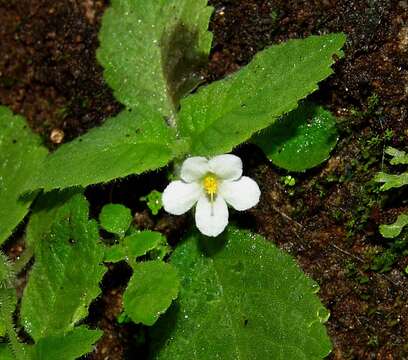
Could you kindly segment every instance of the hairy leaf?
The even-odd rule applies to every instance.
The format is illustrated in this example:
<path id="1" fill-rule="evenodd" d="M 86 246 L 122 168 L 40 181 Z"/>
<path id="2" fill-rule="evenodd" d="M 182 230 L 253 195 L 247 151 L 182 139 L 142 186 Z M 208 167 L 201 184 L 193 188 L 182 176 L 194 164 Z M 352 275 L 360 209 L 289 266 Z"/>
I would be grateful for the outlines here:
<path id="1" fill-rule="evenodd" d="M 26 238 L 25 238 L 27 246 L 34 249 L 35 245 L 43 240 L 43 238 L 50 230 L 50 224 L 52 224 L 58 210 L 76 194 L 82 194 L 82 189 L 67 189 L 62 191 L 56 190 L 46 193 L 44 193 L 37 197 L 32 210 L 28 225 L 26 229 Z"/>
<path id="2" fill-rule="evenodd" d="M 41 161 L 46 155 L 47 151 L 41 144 L 40 138 L 29 129 L 24 119 L 20 116 L 13 115 L 6 107 L 0 106 L 0 244 L 4 242 L 11 234 L 14 229 L 25 216 L 34 197 L 34 193 L 28 196 L 20 197 L 24 191 L 27 179 L 30 179 L 37 170 Z"/>
<path id="3" fill-rule="evenodd" d="M 87 315 L 90 302 L 100 293 L 99 283 L 106 270 L 102 263 L 104 253 L 103 246 L 99 243 L 98 224 L 92 220 L 88 220 L 88 204 L 84 196 L 79 194 L 74 196 L 62 205 L 57 205 L 54 209 L 53 221 L 49 225 L 48 231 L 42 230 L 42 240 L 36 241 L 35 252 L 35 263 L 29 275 L 29 279 L 23 295 L 21 311 L 22 324 L 36 342 L 41 338 L 71 331 L 76 323 Z M 39 234 L 35 230 L 33 234 Z"/>
<path id="4" fill-rule="evenodd" d="M 130 209 L 120 204 L 108 204 L 103 207 L 99 216 L 100 225 L 107 231 L 121 236 L 124 236 L 130 225 L 133 219 L 131 213 Z"/>
<path id="5" fill-rule="evenodd" d="M 154 359 L 185 359 L 262 360 L 269 359 L 312 360 L 323 359 L 330 351 L 330 342 L 323 324 L 327 319 L 328 313 L 315 294 L 318 287 L 312 280 L 306 277 L 294 262 L 292 258 L 261 237 L 245 231 L 229 229 L 224 235 L 214 240 L 202 237 L 196 232 L 190 235 L 174 252 L 170 261 L 178 270 L 181 280 L 180 294 L 174 305 L 156 324 L 152 335 L 155 340 L 152 349 Z"/>
<path id="6" fill-rule="evenodd" d="M 65 334 L 53 334 L 39 340 L 32 349 L 32 360 L 43 360 L 47 359 L 60 360 L 74 360 L 92 351 L 93 345 L 102 335 L 102 331 L 98 330 L 89 330 L 84 326 L 80 326 Z"/>
<path id="7" fill-rule="evenodd" d="M 194 75 L 194 71 L 207 60 L 213 35 L 207 31 L 210 16 L 213 8 L 207 6 L 207 0 L 113 0 L 109 9 L 105 12 L 99 37 L 101 46 L 97 53 L 98 59 L 105 69 L 104 76 L 107 81 L 114 91 L 115 97 L 129 108 L 137 108 L 142 104 L 146 104 L 155 109 L 164 116 L 169 117 L 174 116 L 179 98 L 194 87 L 198 82 L 198 76 Z"/>
<path id="8" fill-rule="evenodd" d="M 261 133 L 253 138 L 254 143 L 261 147 L 269 159 L 276 165 L 290 171 L 303 171 L 318 165 L 327 159 L 331 150 L 333 149 L 338 140 L 335 118 L 330 112 L 323 109 L 322 107 L 310 104 L 300 106 L 295 110 L 280 119 Z"/>
<path id="9" fill-rule="evenodd" d="M 374 181 L 382 183 L 384 183 L 380 188 L 381 191 L 386 191 L 392 188 L 396 188 L 401 187 L 405 185 L 408 185 L 408 172 L 404 172 L 404 173 L 398 175 L 388 174 L 383 172 L 379 172 L 374 178 Z"/>
<path id="10" fill-rule="evenodd" d="M 340 49 L 345 41 L 345 36 L 341 34 L 332 34 L 323 36 L 312 36 L 302 40 L 291 40 L 285 43 L 273 46 L 257 54 L 250 64 L 226 79 L 215 82 L 201 89 L 196 93 L 184 99 L 181 103 L 180 122 L 180 135 L 191 138 L 192 144 L 192 155 L 212 155 L 231 151 L 233 147 L 249 139 L 252 134 L 270 125 L 280 116 L 296 108 L 298 101 L 317 89 L 319 81 L 324 79 L 332 73 L 330 65 L 334 62 L 333 55 L 342 56 Z"/>
<path id="11" fill-rule="evenodd" d="M 14 359 L 19 360 L 29 360 L 28 356 L 29 350 L 27 346 L 21 343 L 17 335 L 16 331 L 14 327 L 13 318 L 13 314 L 16 308 L 17 302 L 17 296 L 15 288 L 6 288 L 2 287 L 0 290 L 0 322 L 3 326 L 8 338 L 9 342 L 8 346 L 11 350 Z"/>
<path id="12" fill-rule="evenodd" d="M 11 262 L 7 256 L 1 251 L 0 252 L 0 288 L 9 288 L 14 287 L 15 273 L 13 266 Z"/>
<path id="13" fill-rule="evenodd" d="M 6 336 L 10 331 L 10 329 L 13 330 L 13 324 L 12 315 L 15 310 L 17 302 L 16 292 L 15 289 L 9 288 L 0 287 L 0 321 L 1 337 Z"/>
<path id="14" fill-rule="evenodd" d="M 158 260 L 154 260 L 136 264 L 133 268 L 134 272 L 123 297 L 124 309 L 127 315 L 136 323 L 142 323 L 149 326 L 153 325 L 161 314 L 165 312 L 172 302 L 177 297 L 179 289 L 179 279 L 175 268 L 170 264 Z"/>
<path id="15" fill-rule="evenodd" d="M 406 214 L 400 214 L 395 222 L 389 225 L 385 224 L 380 225 L 379 229 L 382 236 L 386 238 L 394 238 L 398 236 L 401 232 L 404 227 L 408 225 L 408 213 L 404 213 Z"/>
<path id="16" fill-rule="evenodd" d="M 101 127 L 92 129 L 86 134 L 60 147 L 46 158 L 35 178 L 29 182 L 28 189 L 33 190 L 40 188 L 47 190 L 77 186 L 82 186 L 109 181 L 132 174 L 138 174 L 165 166 L 178 152 L 174 132 L 165 123 L 159 114 L 148 109 L 144 112 L 125 111 L 114 118 L 107 120 Z"/>

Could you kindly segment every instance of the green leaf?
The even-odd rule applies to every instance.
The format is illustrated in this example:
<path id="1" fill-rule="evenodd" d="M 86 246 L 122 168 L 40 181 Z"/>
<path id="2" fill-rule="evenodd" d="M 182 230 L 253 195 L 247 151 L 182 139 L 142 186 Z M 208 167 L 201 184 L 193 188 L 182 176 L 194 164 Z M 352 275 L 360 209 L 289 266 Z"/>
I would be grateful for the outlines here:
<path id="1" fill-rule="evenodd" d="M 13 358 L 17 360 L 28 360 L 28 350 L 27 346 L 21 343 L 17 335 L 13 322 L 13 314 L 16 308 L 17 303 L 17 299 L 16 290 L 13 288 L 0 288 L 0 322 L 4 328 L 8 338 L 9 342 L 9 346 L 13 355 Z"/>
<path id="2" fill-rule="evenodd" d="M 12 317 L 16 307 L 17 303 L 16 291 L 11 288 L 6 288 L 0 287 L 0 319 L 1 337 L 6 336 L 10 331 L 10 329 L 13 330 L 13 322 Z"/>
<path id="3" fill-rule="evenodd" d="M 194 71 L 207 61 L 213 35 L 207 31 L 212 8 L 207 6 L 207 0 L 113 0 L 109 9 L 105 13 L 99 35 L 101 46 L 97 53 L 98 60 L 105 68 L 104 76 L 109 85 L 113 88 L 115 97 L 129 108 L 137 108 L 142 104 L 146 104 L 155 109 L 162 115 L 167 117 L 174 116 L 180 97 L 193 88 L 199 81 L 198 76 L 194 75 Z"/>
<path id="4" fill-rule="evenodd" d="M 14 357 L 12 352 L 10 348 L 7 344 L 0 344 L 0 359 L 5 360 L 15 360 L 15 357 Z"/>
<path id="5" fill-rule="evenodd" d="M 178 275 L 175 269 L 171 264 L 165 263 L 159 260 L 155 260 L 136 264 L 133 269 L 134 271 L 123 297 L 124 310 L 129 317 L 136 323 L 142 323 L 149 326 L 153 325 L 157 320 L 160 314 L 164 313 L 171 304 L 173 300 L 177 298 L 179 287 L 179 280 Z"/>
<path id="6" fill-rule="evenodd" d="M 379 229 L 382 236 L 386 238 L 394 238 L 400 235 L 401 232 L 403 228 L 407 225 L 408 225 L 408 213 L 404 213 L 406 214 L 400 214 L 395 222 L 389 225 L 385 224 L 380 225 Z"/>
<path id="7" fill-rule="evenodd" d="M 6 324 L 0 319 L 0 337 L 5 337 L 7 334 Z M 0 353 L 1 355 L 1 350 Z M 1 360 L 1 356 L 0 358 Z"/>
<path id="8" fill-rule="evenodd" d="M 35 263 L 29 275 L 29 279 L 22 300 L 21 314 L 22 322 L 27 332 L 37 341 L 41 338 L 71 331 L 76 323 L 87 315 L 90 302 L 100 293 L 99 283 L 106 270 L 102 263 L 104 252 L 103 246 L 99 243 L 98 224 L 93 220 L 88 220 L 88 203 L 82 194 L 75 195 L 64 204 L 55 207 L 53 220 L 49 225 L 48 231 L 44 231 L 42 239 L 36 242 L 35 251 Z"/>
<path id="9" fill-rule="evenodd" d="M 255 136 L 252 140 L 259 146 L 260 146 L 270 160 L 276 165 L 290 171 L 303 171 L 318 165 L 327 159 L 331 151 L 336 144 L 338 139 L 336 127 L 336 122 L 334 116 L 328 111 L 319 106 L 310 104 L 306 104 L 298 107 L 297 109 L 280 119 L 260 134 Z"/>
<path id="10" fill-rule="evenodd" d="M 56 190 L 39 195 L 34 203 L 33 207 L 26 230 L 26 243 L 28 247 L 33 249 L 37 243 L 41 242 L 46 233 L 50 231 L 50 225 L 54 220 L 57 211 L 76 194 L 82 194 L 82 189 L 68 189 L 61 191 Z"/>
<path id="11" fill-rule="evenodd" d="M 386 151 L 384 152 L 393 157 L 390 161 L 391 164 L 393 165 L 404 164 L 408 164 L 408 155 L 405 151 L 401 151 L 395 148 L 391 147 L 387 147 Z"/>
<path id="12" fill-rule="evenodd" d="M 124 111 L 116 117 L 108 120 L 101 127 L 90 130 L 87 134 L 59 147 L 56 151 L 48 156 L 42 164 L 40 170 L 28 185 L 29 190 L 43 188 L 47 191 L 53 189 L 87 185 L 110 181 L 114 179 L 127 176 L 131 174 L 138 174 L 164 166 L 178 154 L 179 148 L 173 130 L 168 127 L 160 115 L 147 109 L 144 113 Z"/>
<path id="13" fill-rule="evenodd" d="M 381 191 L 386 191 L 392 188 L 396 188 L 401 187 L 405 185 L 408 185 L 408 172 L 404 172 L 404 173 L 398 175 L 388 174 L 383 172 L 379 172 L 374 178 L 374 181 L 382 183 L 384 183 L 380 188 Z"/>
<path id="14" fill-rule="evenodd" d="M 128 259 L 127 248 L 125 247 L 121 244 L 116 244 L 107 248 L 105 251 L 104 261 L 107 262 L 113 262 L 113 263 Z"/>
<path id="15" fill-rule="evenodd" d="M 181 278 L 181 287 L 179 296 L 175 303 L 153 328 L 152 335 L 154 340 L 152 348 L 154 359 L 184 359 L 263 360 L 268 359 L 313 360 L 322 359 L 329 354 L 331 345 L 323 323 L 328 319 L 328 313 L 315 294 L 318 288 L 314 282 L 303 274 L 292 258 L 264 239 L 251 233 L 230 228 L 224 235 L 214 240 L 201 236 L 195 232 L 176 248 L 171 258 L 171 263 L 177 268 Z"/>
<path id="16" fill-rule="evenodd" d="M 133 219 L 131 213 L 130 209 L 120 204 L 108 204 L 103 207 L 99 216 L 100 225 L 107 231 L 121 236 L 124 236 L 130 225 Z"/>
<path id="17" fill-rule="evenodd" d="M 153 190 L 146 196 L 140 198 L 141 201 L 145 201 L 152 214 L 153 215 L 157 215 L 162 208 L 163 207 L 162 200 L 162 193 L 156 190 Z"/>
<path id="18" fill-rule="evenodd" d="M 31 178 L 36 171 L 39 164 L 45 156 L 47 152 L 45 148 L 41 146 L 41 142 L 39 136 L 35 135 L 28 127 L 25 120 L 20 116 L 13 115 L 12 112 L 5 107 L 0 106 L 0 244 L 4 242 L 11 234 L 15 227 L 19 224 L 26 214 L 33 199 L 35 194 L 19 197 L 24 192 L 26 180 Z"/>
<path id="19" fill-rule="evenodd" d="M 330 65 L 334 62 L 333 55 L 342 56 L 340 49 L 346 40 L 344 34 L 332 34 L 321 36 L 311 36 L 302 40 L 291 40 L 285 43 L 273 46 L 257 54 L 250 64 L 231 76 L 223 80 L 215 82 L 201 89 L 196 93 L 182 100 L 180 116 L 180 132 L 182 136 L 191 137 L 192 155 L 211 155 L 229 152 L 237 145 L 247 140 L 256 132 L 270 125 L 280 116 L 287 113 L 297 107 L 298 101 L 317 89 L 318 82 L 324 79 L 332 73 Z"/>
<path id="20" fill-rule="evenodd" d="M 92 351 L 94 343 L 102 336 L 103 332 L 99 330 L 89 330 L 84 326 L 80 326 L 65 334 L 58 334 L 50 335 L 44 338 L 41 338 L 35 345 L 32 352 L 32 360 L 43 360 L 47 359 L 62 360 L 74 360 Z"/>
<path id="21" fill-rule="evenodd" d="M 167 243 L 166 239 L 161 233 L 152 231 L 143 231 L 128 236 L 123 239 L 120 243 L 112 246 L 108 248 L 105 252 L 105 256 L 104 261 L 109 262 L 117 262 L 123 260 L 128 260 L 135 259 L 138 257 L 146 255 L 148 252 L 166 245 Z"/>

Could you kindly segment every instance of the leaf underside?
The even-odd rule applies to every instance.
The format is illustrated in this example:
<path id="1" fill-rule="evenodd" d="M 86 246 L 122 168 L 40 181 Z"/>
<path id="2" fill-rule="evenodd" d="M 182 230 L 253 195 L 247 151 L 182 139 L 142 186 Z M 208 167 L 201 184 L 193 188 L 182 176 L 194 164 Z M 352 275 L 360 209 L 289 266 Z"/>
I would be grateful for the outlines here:
<path id="1" fill-rule="evenodd" d="M 319 106 L 311 104 L 300 105 L 297 109 L 296 109 L 274 123 L 260 134 L 255 136 L 252 141 L 262 148 L 268 158 L 276 165 L 290 171 L 303 171 L 318 165 L 328 158 L 331 150 L 333 149 L 337 142 L 338 137 L 336 127 L 336 122 L 334 116 L 328 111 Z"/>
<path id="2" fill-rule="evenodd" d="M 52 220 L 48 228 L 41 224 L 41 231 L 31 231 L 31 234 L 40 236 L 35 241 L 35 263 L 29 274 L 29 279 L 22 299 L 21 314 L 22 324 L 35 341 L 57 334 L 66 333 L 73 330 L 76 323 L 87 315 L 90 302 L 100 293 L 99 283 L 106 269 L 102 264 L 104 253 L 103 247 L 99 242 L 98 224 L 93 220 L 88 220 L 88 204 L 83 195 L 78 194 L 71 197 L 65 204 L 54 207 Z M 28 226 L 35 226 L 39 222 L 34 222 Z"/>
<path id="3" fill-rule="evenodd" d="M 292 40 L 269 48 L 257 54 L 249 64 L 231 76 L 202 88 L 196 93 L 182 100 L 179 123 L 181 136 L 191 137 L 191 154 L 196 155 L 212 155 L 229 152 L 237 145 L 247 140 L 256 132 L 270 125 L 280 116 L 296 108 L 298 101 L 314 91 L 318 88 L 318 83 L 332 73 L 331 65 L 334 61 L 334 56 L 341 57 L 342 53 L 339 49 L 344 45 L 345 35 L 340 33 L 321 36 L 313 36 L 300 40 Z"/>
<path id="4" fill-rule="evenodd" d="M 138 174 L 164 166 L 177 154 L 177 146 L 174 132 L 165 123 L 160 115 L 145 108 L 144 112 L 124 111 L 114 118 L 109 119 L 100 127 L 92 129 L 86 134 L 60 147 L 43 161 L 37 175 L 28 184 L 28 190 L 35 190 L 41 188 L 47 191 L 54 189 L 78 186 L 84 187 L 93 184 L 106 182 L 133 174 Z"/>
<path id="5" fill-rule="evenodd" d="M 291 257 L 260 237 L 247 232 L 229 228 L 224 235 L 215 240 L 202 237 L 197 233 L 188 236 L 182 244 L 177 247 L 171 258 L 171 263 L 176 267 L 181 278 L 181 287 L 179 296 L 175 303 L 152 329 L 153 344 L 151 356 L 155 359 L 184 359 L 263 360 L 267 359 L 276 360 L 310 360 L 323 359 L 330 351 L 330 342 L 323 324 L 327 319 L 328 313 L 315 294 L 318 286 L 303 274 Z"/>
<path id="6" fill-rule="evenodd" d="M 4 242 L 11 234 L 14 229 L 25 216 L 31 203 L 34 198 L 34 193 L 29 196 L 20 197 L 24 191 L 26 181 L 31 178 L 36 171 L 41 161 L 46 155 L 47 151 L 41 144 L 40 138 L 31 132 L 27 125 L 26 121 L 20 116 L 13 115 L 12 112 L 5 107 L 0 106 L 0 244 Z"/>
<path id="7" fill-rule="evenodd" d="M 174 117 L 180 97 L 198 85 L 199 79 L 195 71 L 207 62 L 213 35 L 207 31 L 212 8 L 207 6 L 207 0 L 156 0 L 152 1 L 138 0 L 113 0 L 109 9 L 105 12 L 99 37 L 101 45 L 97 53 L 97 58 L 104 68 L 104 77 L 113 90 L 116 98 L 129 108 L 137 108 L 141 105 L 147 105 L 166 117 Z"/>

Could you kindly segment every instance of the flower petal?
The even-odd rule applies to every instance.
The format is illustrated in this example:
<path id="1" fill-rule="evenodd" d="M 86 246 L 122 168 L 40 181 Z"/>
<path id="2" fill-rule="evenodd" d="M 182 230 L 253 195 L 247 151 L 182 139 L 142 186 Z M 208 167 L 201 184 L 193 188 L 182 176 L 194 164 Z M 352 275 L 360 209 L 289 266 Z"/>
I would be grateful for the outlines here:
<path id="1" fill-rule="evenodd" d="M 210 171 L 209 170 L 208 159 L 204 157 L 190 157 L 185 160 L 182 165 L 180 176 L 184 181 L 189 183 L 197 181 Z"/>
<path id="2" fill-rule="evenodd" d="M 248 177 L 243 177 L 236 181 L 225 181 L 220 184 L 219 195 L 223 197 L 227 203 L 231 205 L 235 209 L 241 211 L 246 210 L 256 205 L 259 201 L 260 195 L 261 193 L 258 185 L 255 181 Z"/>
<path id="3" fill-rule="evenodd" d="M 223 155 L 215 156 L 209 160 L 209 165 L 210 171 L 216 175 L 220 178 L 224 180 L 235 180 L 239 179 L 242 175 L 242 163 L 241 159 L 237 156 L 230 154 L 225 154 Z"/>
<path id="4" fill-rule="evenodd" d="M 211 203 L 207 196 L 203 194 L 198 201 L 195 214 L 195 219 L 197 228 L 205 235 L 214 237 L 219 235 L 224 230 L 228 223 L 228 208 L 226 203 L 220 195 L 216 197 L 213 203 Z"/>
<path id="5" fill-rule="evenodd" d="M 196 183 L 187 183 L 178 180 L 170 183 L 163 192 L 162 199 L 163 206 L 166 212 L 175 215 L 180 215 L 188 211 L 197 201 L 201 195 L 202 191 L 200 185 Z"/>

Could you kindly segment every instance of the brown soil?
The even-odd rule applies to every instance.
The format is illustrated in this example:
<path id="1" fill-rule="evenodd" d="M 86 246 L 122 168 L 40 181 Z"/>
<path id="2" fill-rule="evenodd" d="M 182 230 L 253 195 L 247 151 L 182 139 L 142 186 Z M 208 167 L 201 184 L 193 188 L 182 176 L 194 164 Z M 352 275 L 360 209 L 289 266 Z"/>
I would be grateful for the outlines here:
<path id="1" fill-rule="evenodd" d="M 343 31 L 347 34 L 346 57 L 335 66 L 335 74 L 321 85 L 320 90 L 311 97 L 331 110 L 338 116 L 341 139 L 330 160 L 322 166 L 302 174 L 295 174 L 295 187 L 284 186 L 281 177 L 287 173 L 272 166 L 258 149 L 249 145 L 240 147 L 237 152 L 245 161 L 246 173 L 256 178 L 263 191 L 261 203 L 248 213 L 234 215 L 236 221 L 262 234 L 296 257 L 303 270 L 320 284 L 320 298 L 331 312 L 327 327 L 335 348 L 328 359 L 408 359 L 408 280 L 403 271 L 408 264 L 408 257 L 401 256 L 408 240 L 403 243 L 396 260 L 385 273 L 372 270 L 378 256 L 391 246 L 378 233 L 378 225 L 392 220 L 407 207 L 407 191 L 403 189 L 381 194 L 370 180 L 377 171 L 384 166 L 383 151 L 385 146 L 406 147 L 408 132 L 408 22 L 408 2 L 383 0 L 262 1 L 258 0 L 226 1 L 212 0 L 215 11 L 211 25 L 215 38 L 209 66 L 202 71 L 208 82 L 220 78 L 247 63 L 256 52 L 273 43 L 314 34 Z M 99 0 L 0 0 L 0 103 L 26 116 L 32 128 L 43 136 L 51 148 L 84 132 L 118 111 L 120 107 L 102 78 L 102 69 L 96 62 L 97 35 L 101 17 L 108 2 Z M 106 333 L 89 359 L 100 360 L 132 358 L 144 358 L 143 338 L 144 328 L 117 324 L 116 317 L 121 312 L 121 294 L 130 272 L 121 265 L 111 269 L 103 284 L 103 296 L 92 305 L 89 323 L 101 327 Z M 153 181 L 152 175 L 125 180 L 119 184 L 91 188 L 87 194 L 96 212 L 104 202 L 122 200 L 136 211 L 135 220 L 141 227 L 154 228 L 166 233 L 172 242 L 177 241 L 186 219 L 162 215 L 152 218 L 138 198 L 154 188 L 162 190 L 165 183 L 164 175 Z M 130 188 L 138 188 L 138 193 L 128 197 Z"/>

